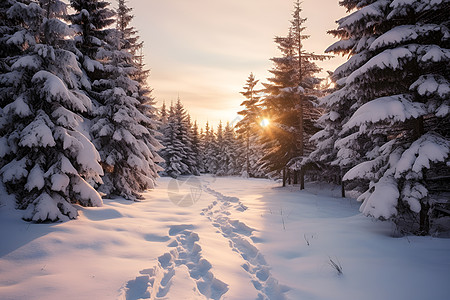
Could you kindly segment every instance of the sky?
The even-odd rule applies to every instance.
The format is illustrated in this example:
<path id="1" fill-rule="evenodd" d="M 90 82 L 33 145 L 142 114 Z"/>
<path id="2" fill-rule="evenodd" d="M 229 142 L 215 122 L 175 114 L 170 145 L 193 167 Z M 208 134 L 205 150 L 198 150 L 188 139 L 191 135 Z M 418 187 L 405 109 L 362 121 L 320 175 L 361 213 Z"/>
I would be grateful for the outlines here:
<path id="1" fill-rule="evenodd" d="M 179 97 L 193 119 L 198 121 L 199 125 L 203 127 L 207 121 L 215 127 L 220 120 L 233 122 L 241 109 L 240 105 L 244 99 L 241 92 L 251 71 L 262 82 L 266 82 L 272 65 L 270 58 L 281 55 L 274 41 L 274 36 L 285 36 L 288 31 L 294 6 L 293 0 L 134 0 L 129 0 L 128 5 L 133 8 L 134 19 L 132 25 L 136 27 L 144 44 L 145 65 L 151 70 L 149 81 L 159 108 L 164 100 L 168 106 Z M 336 28 L 335 21 L 346 15 L 345 9 L 338 5 L 338 0 L 304 0 L 302 5 L 303 11 L 302 17 L 307 18 L 305 33 L 311 36 L 304 44 L 304 50 L 323 55 L 325 49 L 336 41 L 327 31 Z M 339 57 L 317 64 L 326 71 L 334 69 L 345 61 L 345 58 Z"/>

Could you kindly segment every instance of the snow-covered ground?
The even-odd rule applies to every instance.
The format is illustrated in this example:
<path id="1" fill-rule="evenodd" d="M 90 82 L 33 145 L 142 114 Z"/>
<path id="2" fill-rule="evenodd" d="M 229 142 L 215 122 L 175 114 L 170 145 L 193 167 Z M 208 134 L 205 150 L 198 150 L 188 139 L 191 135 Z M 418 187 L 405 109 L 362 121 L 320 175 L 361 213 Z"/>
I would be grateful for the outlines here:
<path id="1" fill-rule="evenodd" d="M 327 186 L 313 185 L 303 192 L 293 188 L 280 188 L 278 183 L 267 180 L 203 176 L 186 181 L 175 181 L 168 178 L 160 178 L 158 188 L 145 194 L 145 200 L 138 203 L 121 200 L 105 200 L 102 208 L 79 208 L 80 215 L 77 220 L 58 224 L 30 224 L 20 220 L 21 213 L 6 205 L 4 192 L 0 200 L 0 299 L 202 299 L 206 298 L 219 299 L 365 299 L 450 299 L 450 240 L 430 237 L 393 237 L 395 229 L 390 223 L 377 222 L 360 214 L 355 200 L 333 197 L 333 191 Z M 341 276 L 331 261 L 342 267 Z"/>

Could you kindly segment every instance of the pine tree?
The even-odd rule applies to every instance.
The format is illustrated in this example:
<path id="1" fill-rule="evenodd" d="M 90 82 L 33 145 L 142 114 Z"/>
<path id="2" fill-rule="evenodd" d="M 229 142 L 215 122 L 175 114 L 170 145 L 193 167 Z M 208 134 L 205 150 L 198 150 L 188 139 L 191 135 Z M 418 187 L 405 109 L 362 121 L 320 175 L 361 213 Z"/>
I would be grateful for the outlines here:
<path id="1" fill-rule="evenodd" d="M 270 59 L 274 62 L 274 68 L 270 71 L 274 76 L 268 79 L 270 83 L 264 83 L 266 95 L 262 104 L 266 109 L 265 114 L 271 117 L 271 130 L 266 132 L 264 137 L 266 145 L 265 165 L 273 172 L 277 172 L 288 167 L 297 170 L 301 170 L 301 188 L 304 188 L 302 164 L 306 154 L 312 150 L 308 143 L 309 139 L 317 130 L 315 122 L 319 115 L 315 102 L 317 98 L 316 88 L 321 81 L 313 76 L 321 70 L 313 61 L 326 59 L 328 57 L 307 52 L 303 49 L 303 41 L 309 37 L 302 32 L 306 29 L 303 25 L 306 19 L 300 17 L 301 11 L 300 2 L 296 1 L 289 34 L 285 37 L 276 37 L 275 41 L 283 56 Z M 285 177 L 282 183 L 285 184 Z"/>
<path id="2" fill-rule="evenodd" d="M 205 168 L 204 163 L 204 157 L 201 145 L 201 133 L 199 133 L 199 131 L 197 121 L 195 121 L 192 127 L 191 132 L 192 147 L 193 157 L 195 164 L 197 168 L 198 174 L 194 175 L 199 175 L 204 172 Z"/>
<path id="3" fill-rule="evenodd" d="M 196 162 L 195 154 L 192 148 L 192 138 L 190 117 L 184 108 L 181 101 L 179 97 L 174 107 L 176 118 L 178 124 L 179 132 L 178 138 L 183 146 L 183 151 L 185 155 L 182 160 L 187 167 L 187 171 L 182 174 L 185 175 L 199 175 L 199 173 Z"/>
<path id="4" fill-rule="evenodd" d="M 224 128 L 222 124 L 222 121 L 220 121 L 215 134 L 215 144 L 212 152 L 211 155 L 216 165 L 215 164 L 214 173 L 212 174 L 221 175 L 225 175 L 226 163 L 226 157 L 222 154 L 224 154 Z"/>
<path id="5" fill-rule="evenodd" d="M 66 15 L 66 6 L 63 2 L 54 0 L 42 0 L 38 2 L 32 1 L 8 1 L 7 20 L 18 26 L 13 34 L 4 36 L 6 43 L 18 51 L 18 55 L 7 61 L 8 71 L 0 75 L 0 91 L 2 107 L 0 118 L 1 152 L 2 162 L 0 174 L 9 192 L 16 196 L 18 208 L 26 210 L 24 219 L 38 222 L 74 219 L 77 215 L 77 209 L 71 205 L 75 203 L 85 206 L 102 206 L 101 198 L 89 183 L 101 182 L 102 169 L 98 162 L 100 158 L 98 153 L 83 130 L 83 119 L 80 114 L 89 112 L 92 107 L 91 101 L 81 90 L 86 80 L 83 72 L 78 66 L 77 56 L 66 49 L 73 49 L 69 28 L 62 20 Z"/>
<path id="6" fill-rule="evenodd" d="M 429 218 L 437 196 L 429 187 L 440 178 L 435 173 L 449 174 L 445 161 L 450 153 L 448 100 L 450 92 L 449 81 L 449 53 L 448 24 L 450 7 L 448 1 L 344 1 L 343 5 L 350 10 L 356 8 L 354 12 L 338 21 L 339 28 L 331 32 L 341 40 L 330 47 L 328 51 L 352 55 L 349 61 L 333 72 L 337 83 L 337 90 L 325 100 L 330 110 L 327 114 L 328 126 L 324 131 L 322 141 L 333 140 L 332 136 L 339 132 L 335 145 L 337 150 L 335 162 L 342 167 L 355 166 L 343 176 L 346 181 L 369 181 L 369 188 L 357 200 L 362 201 L 361 212 L 382 219 L 394 219 L 402 230 L 429 233 Z"/>
<path id="7" fill-rule="evenodd" d="M 164 161 L 163 165 L 164 170 L 163 174 L 176 178 L 181 175 L 188 174 L 189 172 L 189 167 L 184 162 L 187 158 L 187 154 L 181 136 L 183 131 L 180 120 L 183 120 L 183 115 L 179 115 L 180 111 L 177 111 L 173 104 L 170 106 L 167 123 L 161 128 L 162 132 L 162 141 L 163 149 L 159 152 Z"/>
<path id="8" fill-rule="evenodd" d="M 205 128 L 205 132 L 204 136 L 202 140 L 202 147 L 204 155 L 205 172 L 213 174 L 217 172 L 218 167 L 217 160 L 217 151 L 218 153 L 216 139 L 213 128 L 209 128 L 209 124 L 207 121 Z"/>
<path id="9" fill-rule="evenodd" d="M 257 134 L 259 128 L 258 124 L 261 119 L 260 113 L 261 109 L 257 106 L 260 99 L 259 95 L 259 91 L 254 88 L 260 81 L 255 79 L 255 78 L 252 72 L 248 78 L 244 91 L 240 93 L 246 98 L 240 105 L 245 107 L 243 110 L 237 113 L 243 117 L 236 125 L 237 133 L 241 135 L 245 141 L 245 148 L 244 152 L 245 158 L 245 175 L 253 177 L 255 166 L 251 162 L 251 157 L 255 154 L 251 152 L 252 146 L 252 142 Z"/>
<path id="10" fill-rule="evenodd" d="M 150 91 L 145 84 L 133 79 L 141 76 L 145 71 L 135 62 L 133 54 L 140 46 L 137 42 L 138 38 L 131 36 L 136 32 L 128 25 L 132 18 L 123 1 L 118 9 L 122 14 L 118 19 L 117 29 L 106 27 L 114 23 L 114 12 L 108 8 L 109 3 L 100 1 L 87 1 L 71 1 L 72 6 L 77 12 L 70 18 L 78 32 L 78 44 L 85 69 L 93 86 L 87 91 L 95 101 L 96 105 L 95 114 L 90 116 L 92 120 L 91 133 L 95 144 L 101 156 L 104 171 L 103 184 L 99 189 L 108 196 L 120 196 L 132 200 L 138 199 L 143 191 L 154 187 L 157 173 L 160 169 L 156 163 L 160 160 L 157 151 L 161 148 L 155 137 L 157 128 L 156 117 L 156 110 L 153 106 L 154 102 L 150 95 Z"/>
<path id="11" fill-rule="evenodd" d="M 238 151 L 233 128 L 230 125 L 228 121 L 225 127 L 222 131 L 222 124 L 220 123 L 217 134 L 218 134 L 217 140 L 219 145 L 219 151 L 218 155 L 219 163 L 219 167 L 215 175 L 223 176 L 230 175 L 234 175 L 240 173 L 241 168 L 238 169 L 237 160 Z"/>

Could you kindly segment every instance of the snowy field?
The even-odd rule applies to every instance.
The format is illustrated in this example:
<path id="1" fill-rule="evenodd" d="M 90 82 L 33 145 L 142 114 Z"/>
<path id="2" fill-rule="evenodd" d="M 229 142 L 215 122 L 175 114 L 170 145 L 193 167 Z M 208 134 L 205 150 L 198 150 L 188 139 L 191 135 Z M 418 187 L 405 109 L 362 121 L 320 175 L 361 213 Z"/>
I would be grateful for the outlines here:
<path id="1" fill-rule="evenodd" d="M 278 183 L 265 180 L 202 176 L 185 182 L 161 178 L 157 189 L 146 193 L 144 201 L 137 203 L 121 200 L 105 200 L 102 208 L 78 208 L 80 216 L 77 220 L 58 224 L 30 224 L 20 220 L 21 213 L 6 205 L 4 193 L 0 200 L 0 299 L 206 299 L 340 299 L 344 300 L 395 299 L 450 299 L 450 240 L 430 237 L 393 237 L 395 230 L 391 224 L 375 221 L 360 214 L 355 200 L 333 197 L 339 193 L 325 186 L 307 186 L 307 191 L 298 191 L 295 187 L 280 188 Z"/>

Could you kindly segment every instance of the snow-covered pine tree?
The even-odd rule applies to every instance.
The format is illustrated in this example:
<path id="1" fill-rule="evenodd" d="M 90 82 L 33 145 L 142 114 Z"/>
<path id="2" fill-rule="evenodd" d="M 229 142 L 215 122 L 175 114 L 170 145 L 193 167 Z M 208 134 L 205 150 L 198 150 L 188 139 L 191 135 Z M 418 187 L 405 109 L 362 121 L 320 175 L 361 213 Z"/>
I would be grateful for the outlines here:
<path id="1" fill-rule="evenodd" d="M 189 167 L 185 163 L 187 155 L 185 148 L 180 137 L 182 131 L 180 127 L 180 123 L 173 103 L 170 107 L 168 115 L 167 123 L 161 127 L 162 134 L 162 138 L 161 142 L 164 147 L 159 153 L 164 160 L 162 164 L 164 171 L 162 174 L 170 176 L 176 178 L 181 175 L 189 173 Z"/>
<path id="2" fill-rule="evenodd" d="M 211 155 L 214 159 L 213 160 L 216 164 L 215 169 L 213 174 L 220 175 L 225 175 L 226 167 L 227 163 L 226 158 L 224 155 L 224 146 L 225 148 L 224 139 L 224 128 L 222 122 L 223 121 L 220 121 L 215 134 L 215 146 L 212 150 Z"/>
<path id="3" fill-rule="evenodd" d="M 160 169 L 156 163 L 159 158 L 156 152 L 160 146 L 155 138 L 156 130 L 156 111 L 153 106 L 153 100 L 149 95 L 150 90 L 133 78 L 142 71 L 133 60 L 134 43 L 138 41 L 130 36 L 127 27 L 130 20 L 121 18 L 122 23 L 115 29 L 107 27 L 114 23 L 114 12 L 108 7 L 109 3 L 101 1 L 83 0 L 72 0 L 71 3 L 76 13 L 70 17 L 78 33 L 77 44 L 83 61 L 83 65 L 92 83 L 92 87 L 88 92 L 95 101 L 96 106 L 91 132 L 94 142 L 101 156 L 103 169 L 105 174 L 103 178 L 104 184 L 98 189 L 109 196 L 117 195 L 132 200 L 138 199 L 144 190 L 154 187 L 157 173 Z"/>
<path id="4" fill-rule="evenodd" d="M 137 30 L 133 27 L 130 24 L 134 17 L 131 13 L 132 9 L 128 7 L 125 0 L 118 0 L 119 6 L 117 12 L 117 29 L 120 36 L 119 42 L 120 44 L 120 50 L 125 51 L 131 55 L 131 62 L 134 69 L 130 73 L 130 78 L 137 82 L 137 92 L 132 94 L 140 103 L 137 107 L 138 111 L 147 117 L 144 122 L 139 122 L 148 130 L 140 136 L 140 140 L 145 143 L 150 153 L 148 162 L 154 182 L 157 177 L 156 175 L 161 169 L 158 164 L 164 160 L 157 153 L 162 147 L 158 140 L 159 133 L 158 128 L 160 125 L 158 119 L 158 111 L 155 105 L 155 101 L 151 94 L 152 90 L 148 85 L 147 81 L 150 71 L 145 68 L 143 52 L 143 43 L 137 35 Z"/>
<path id="5" fill-rule="evenodd" d="M 194 123 L 192 127 L 191 132 L 192 138 L 191 136 L 192 144 L 192 150 L 194 158 L 195 165 L 197 168 L 198 172 L 199 173 L 194 175 L 200 175 L 200 173 L 204 173 L 205 168 L 204 165 L 204 157 L 201 145 L 201 135 L 199 132 L 197 121 L 194 121 Z"/>
<path id="6" fill-rule="evenodd" d="M 98 189 L 108 195 L 117 195 L 132 200 L 140 199 L 140 194 L 147 189 L 154 188 L 157 172 L 161 170 L 157 165 L 159 158 L 156 152 L 160 147 L 155 138 L 156 124 L 152 116 L 146 109 L 146 105 L 150 110 L 152 105 L 140 102 L 145 100 L 145 95 L 139 95 L 139 82 L 133 80 L 132 76 L 136 69 L 132 61 L 132 56 L 124 50 L 117 49 L 111 42 L 99 51 L 98 56 L 104 67 L 106 78 L 94 81 L 93 90 L 97 95 L 99 105 L 97 108 L 91 131 L 96 146 L 100 153 L 105 174 L 103 178 L 104 184 Z"/>
<path id="7" fill-rule="evenodd" d="M 187 171 L 181 174 L 186 175 L 200 175 L 197 167 L 195 155 L 192 149 L 192 139 L 191 128 L 190 117 L 181 102 L 179 97 L 174 107 L 174 111 L 179 130 L 178 134 L 178 138 L 180 141 L 183 148 L 182 152 L 186 154 L 181 161 L 187 166 Z"/>
<path id="8" fill-rule="evenodd" d="M 394 219 L 402 230 L 424 234 L 428 233 L 430 224 L 429 218 L 439 196 L 430 187 L 440 176 L 436 174 L 442 171 L 444 180 L 448 180 L 449 130 L 449 64 L 450 58 L 448 21 L 450 17 L 450 2 L 446 0 L 424 1 L 391 0 L 365 1 L 342 1 L 345 7 L 354 12 L 338 21 L 339 28 L 331 33 L 342 39 L 327 50 L 337 53 L 350 53 L 351 59 L 335 71 L 338 89 L 326 99 L 330 108 L 328 116 L 331 125 L 323 137 L 328 137 L 342 129 L 335 144 L 338 150 L 337 161 L 341 166 L 355 166 L 345 174 L 344 180 L 370 180 L 370 187 L 357 199 L 363 202 L 360 210 L 365 214 L 381 219 Z"/>
<path id="9" fill-rule="evenodd" d="M 217 161 L 217 146 L 216 137 L 213 128 L 210 128 L 208 121 L 205 127 L 205 132 L 202 138 L 202 147 L 204 155 L 205 172 L 215 174 L 218 168 Z"/>
<path id="10" fill-rule="evenodd" d="M 264 83 L 266 95 L 261 104 L 266 108 L 264 114 L 271 117 L 271 130 L 266 130 L 264 137 L 266 152 L 264 159 L 266 167 L 276 173 L 287 167 L 296 171 L 302 169 L 304 158 L 312 149 L 308 144 L 309 138 L 318 130 L 314 123 L 320 114 L 316 107 L 317 94 L 315 90 L 321 81 L 314 75 L 321 70 L 314 61 L 327 59 L 327 56 L 306 52 L 303 48 L 303 41 L 309 37 L 303 33 L 305 29 L 304 24 L 306 19 L 300 17 L 301 11 L 300 2 L 296 1 L 290 28 L 287 37 L 276 37 L 275 41 L 282 53 L 282 57 L 276 57 L 271 59 L 274 64 L 272 71 L 273 77 L 268 79 L 270 83 Z M 301 171 L 301 188 L 303 188 L 303 175 Z M 297 178 L 294 173 L 294 183 Z"/>
<path id="11" fill-rule="evenodd" d="M 218 159 L 219 163 L 219 167 L 216 174 L 220 176 L 233 175 L 240 173 L 242 166 L 238 166 L 237 160 L 238 158 L 238 149 L 235 138 L 235 134 L 233 129 L 227 121 L 226 125 L 222 130 L 222 125 L 220 122 L 217 134 L 217 140 L 219 147 Z"/>
<path id="12" fill-rule="evenodd" d="M 66 15 L 66 6 L 63 2 L 55 0 L 42 0 L 38 1 L 6 1 L 10 5 L 6 13 L 7 21 L 19 26 L 12 35 L 8 33 L 2 37 L 8 45 L 21 51 L 16 56 L 7 61 L 8 71 L 0 75 L 0 91 L 2 105 L 0 113 L 0 145 L 2 161 L 0 175 L 9 192 L 16 196 L 18 209 L 25 209 L 24 219 L 38 222 L 74 219 L 77 215 L 77 210 L 71 205 L 75 203 L 85 206 L 102 206 L 101 197 L 88 182 L 101 182 L 102 169 L 98 162 L 100 157 L 83 128 L 83 119 L 80 114 L 88 112 L 92 105 L 90 99 L 80 90 L 87 82 L 74 54 L 64 49 L 72 49 L 71 29 L 61 20 Z"/>
<path id="13" fill-rule="evenodd" d="M 168 121 L 168 114 L 165 102 L 163 102 L 163 103 L 160 110 L 158 111 L 159 113 L 159 123 L 160 127 L 164 126 Z"/>

